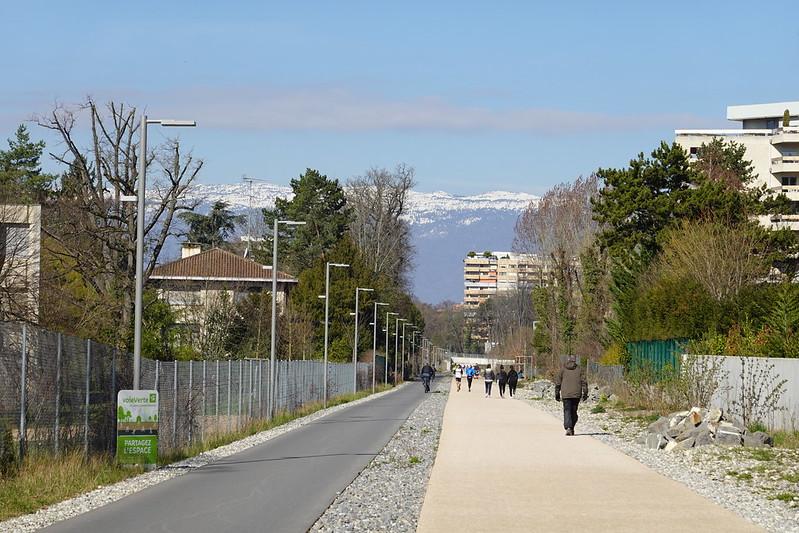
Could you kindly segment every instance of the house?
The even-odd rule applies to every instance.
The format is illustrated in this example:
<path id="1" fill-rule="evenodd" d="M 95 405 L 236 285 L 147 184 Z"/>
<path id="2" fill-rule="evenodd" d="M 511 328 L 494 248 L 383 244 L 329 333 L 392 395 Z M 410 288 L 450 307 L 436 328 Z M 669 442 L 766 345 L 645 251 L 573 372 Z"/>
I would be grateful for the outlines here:
<path id="1" fill-rule="evenodd" d="M 0 320 L 23 320 L 33 322 L 37 321 L 39 306 L 41 227 L 41 207 L 37 205 L 0 205 Z"/>
<path id="2" fill-rule="evenodd" d="M 182 258 L 156 267 L 149 278 L 150 285 L 157 288 L 160 297 L 170 305 L 180 316 L 180 320 L 185 323 L 203 324 L 210 310 L 221 302 L 236 303 L 250 294 L 271 291 L 272 283 L 272 268 L 235 254 L 218 248 L 202 251 L 198 243 L 183 243 L 182 248 Z M 278 270 L 276 298 L 279 306 L 284 306 L 288 292 L 297 283 L 296 279 Z"/>

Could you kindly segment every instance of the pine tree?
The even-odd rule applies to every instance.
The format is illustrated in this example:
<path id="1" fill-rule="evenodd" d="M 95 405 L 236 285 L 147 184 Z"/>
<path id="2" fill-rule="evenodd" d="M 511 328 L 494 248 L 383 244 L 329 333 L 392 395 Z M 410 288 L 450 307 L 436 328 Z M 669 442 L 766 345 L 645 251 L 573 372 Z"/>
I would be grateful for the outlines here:
<path id="1" fill-rule="evenodd" d="M 17 128 L 14 139 L 8 139 L 9 150 L 0 150 L 0 196 L 26 201 L 41 201 L 45 195 L 50 189 L 54 180 L 54 176 L 42 173 L 40 165 L 41 156 L 45 146 L 44 141 L 33 142 L 26 127 L 23 123 Z"/>

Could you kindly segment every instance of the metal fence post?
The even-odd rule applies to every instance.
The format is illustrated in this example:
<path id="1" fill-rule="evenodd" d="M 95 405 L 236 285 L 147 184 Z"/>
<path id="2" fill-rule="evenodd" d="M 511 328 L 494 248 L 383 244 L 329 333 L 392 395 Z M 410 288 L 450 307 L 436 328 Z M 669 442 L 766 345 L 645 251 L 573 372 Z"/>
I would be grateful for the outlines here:
<path id="1" fill-rule="evenodd" d="M 207 361 L 203 359 L 202 366 L 202 415 L 200 428 L 201 432 L 200 437 L 201 441 L 204 441 L 204 430 L 206 413 L 207 405 L 207 388 L 206 373 Z"/>
<path id="2" fill-rule="evenodd" d="M 219 365 L 219 361 L 217 358 L 216 362 L 215 381 L 215 406 L 216 426 L 217 432 L 219 425 L 219 384 L 220 380 Z"/>
<path id="3" fill-rule="evenodd" d="M 62 334 L 58 332 L 57 337 L 56 370 L 55 395 L 55 405 L 54 428 L 54 453 L 58 456 L 60 441 L 59 429 L 60 415 L 60 403 L 61 369 L 62 347 Z"/>
<path id="4" fill-rule="evenodd" d="M 161 392 L 159 390 L 159 379 L 160 361 L 156 359 L 155 364 L 155 371 L 154 384 L 154 388 L 157 392 Z"/>
<path id="5" fill-rule="evenodd" d="M 24 458 L 26 450 L 26 399 L 27 352 L 27 324 L 22 324 L 22 339 L 20 393 L 20 421 L 19 426 L 20 430 L 19 435 L 19 461 L 22 462 Z"/>
<path id="6" fill-rule="evenodd" d="M 113 346 L 112 351 L 111 383 L 111 391 L 109 401 L 116 405 L 117 394 L 116 393 L 116 364 L 117 348 Z M 115 453 L 116 447 L 116 439 L 112 437 L 108 441 L 108 448 L 112 455 Z M 116 420 L 116 410 L 114 410 L 112 414 L 111 420 Z"/>
<path id="7" fill-rule="evenodd" d="M 243 360 L 239 358 L 239 371 L 238 375 L 239 387 L 238 403 L 237 418 L 237 430 L 241 427 L 242 401 L 242 395 L 243 381 L 242 377 L 243 365 Z"/>
<path id="8" fill-rule="evenodd" d="M 228 374 L 227 407 L 227 432 L 230 433 L 231 429 L 231 382 L 232 364 L 232 360 L 228 359 Z"/>
<path id="9" fill-rule="evenodd" d="M 90 395 L 90 379 L 91 357 L 91 341 L 89 338 L 86 345 L 86 382 L 84 428 L 84 455 L 88 457 L 88 447 L 89 417 Z"/>
<path id="10" fill-rule="evenodd" d="M 173 407 L 172 426 L 173 448 L 177 448 L 177 420 L 178 388 L 178 361 L 175 359 L 173 368 L 174 372 L 173 379 Z"/>
<path id="11" fill-rule="evenodd" d="M 262 394 L 262 382 L 263 384 L 262 375 L 262 359 L 258 359 L 258 390 L 257 394 L 258 398 L 258 417 L 263 419 Z"/>
<path id="12" fill-rule="evenodd" d="M 248 417 L 252 420 L 253 392 L 253 364 L 252 366 L 253 361 L 248 359 L 249 373 L 248 401 Z"/>
<path id="13" fill-rule="evenodd" d="M 188 438 L 189 446 L 191 446 L 193 439 L 193 424 L 194 420 L 193 401 L 193 360 L 189 360 L 189 374 L 188 397 L 188 413 L 189 419 L 189 434 Z"/>

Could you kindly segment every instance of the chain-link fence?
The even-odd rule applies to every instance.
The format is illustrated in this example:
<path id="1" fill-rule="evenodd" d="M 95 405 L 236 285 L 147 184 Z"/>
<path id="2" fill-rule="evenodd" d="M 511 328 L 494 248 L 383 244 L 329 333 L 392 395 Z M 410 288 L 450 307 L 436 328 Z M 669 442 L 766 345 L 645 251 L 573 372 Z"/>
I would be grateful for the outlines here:
<path id="1" fill-rule="evenodd" d="M 116 439 L 116 400 L 118 390 L 133 388 L 133 355 L 102 344 L 47 331 L 32 325 L 13 322 L 1 322 L 0 330 L 0 420 L 12 430 L 12 435 L 19 443 L 21 456 L 30 448 L 57 453 L 66 449 L 82 449 L 85 453 L 114 452 Z M 266 359 L 175 361 L 166 362 L 142 358 L 141 388 L 159 390 L 159 451 L 163 453 L 202 441 L 213 435 L 235 431 L 257 419 L 268 419 L 275 413 L 296 410 L 304 405 L 324 401 L 324 362 L 314 360 L 276 361 L 274 395 L 270 394 L 270 361 Z M 357 363 L 357 372 L 351 364 L 329 363 L 327 375 L 327 398 L 373 387 L 372 363 Z M 378 385 L 385 381 L 385 358 L 377 356 L 374 379 Z"/>

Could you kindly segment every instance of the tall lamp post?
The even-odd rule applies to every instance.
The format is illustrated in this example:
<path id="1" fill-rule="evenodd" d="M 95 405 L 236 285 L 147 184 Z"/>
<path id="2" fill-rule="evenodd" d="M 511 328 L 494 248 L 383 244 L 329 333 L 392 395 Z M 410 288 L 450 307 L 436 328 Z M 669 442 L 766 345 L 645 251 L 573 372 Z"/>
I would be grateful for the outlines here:
<path id="1" fill-rule="evenodd" d="M 403 377 L 401 372 L 399 375 L 397 372 L 398 368 L 399 340 L 399 323 L 408 321 L 406 319 L 398 317 L 395 321 L 395 346 L 394 357 L 395 379 L 395 386 L 398 382 L 397 378 L 398 374 L 402 379 Z"/>
<path id="2" fill-rule="evenodd" d="M 388 366 L 389 354 L 390 332 L 390 326 L 389 317 L 399 315 L 395 312 L 386 312 L 386 325 L 385 348 L 386 358 L 385 381 L 385 385 L 389 384 L 388 383 Z M 396 369 L 396 354 L 395 356 L 395 371 Z"/>
<path id="3" fill-rule="evenodd" d="M 278 261 L 278 232 L 280 224 L 291 226 L 305 225 L 307 223 L 302 221 L 278 220 L 276 217 L 273 226 L 273 246 L 272 271 L 271 319 L 270 361 L 269 392 L 269 419 L 274 418 L 276 396 L 276 305 Z"/>
<path id="4" fill-rule="evenodd" d="M 374 304 L 373 327 L 373 350 L 372 373 L 372 393 L 374 393 L 376 388 L 376 352 L 377 342 L 378 320 L 379 317 L 378 312 L 378 306 L 386 306 L 390 304 L 383 302 L 375 302 Z M 386 355 L 386 373 L 387 371 L 387 353 Z"/>
<path id="5" fill-rule="evenodd" d="M 406 326 L 413 326 L 413 324 L 410 324 L 406 319 L 403 323 L 402 334 L 402 347 L 401 351 L 402 365 L 402 378 L 404 382 L 405 359 L 406 352 L 405 351 L 405 332 Z"/>
<path id="6" fill-rule="evenodd" d="M 148 119 L 147 115 L 141 115 L 140 166 L 137 196 L 136 270 L 135 286 L 134 335 L 134 361 L 133 390 L 140 390 L 141 356 L 142 333 L 143 293 L 144 233 L 146 174 L 147 163 L 146 159 L 147 153 L 147 125 L 152 124 L 158 124 L 165 127 L 196 127 L 196 121 L 159 119 Z"/>
<path id="7" fill-rule="evenodd" d="M 328 348 L 329 326 L 329 293 L 330 271 L 331 267 L 345 268 L 349 267 L 349 264 L 327 262 L 326 265 L 325 290 L 324 301 L 325 299 L 325 312 L 324 335 L 324 346 L 323 395 L 323 407 L 327 408 L 328 390 Z"/>
<path id="8" fill-rule="evenodd" d="M 353 385 L 353 394 L 357 393 L 357 355 L 358 351 L 359 325 L 359 296 L 360 292 L 373 292 L 373 288 L 364 288 L 356 287 L 355 296 L 356 296 L 355 311 L 354 343 L 353 350 L 353 374 L 354 378 Z"/>

